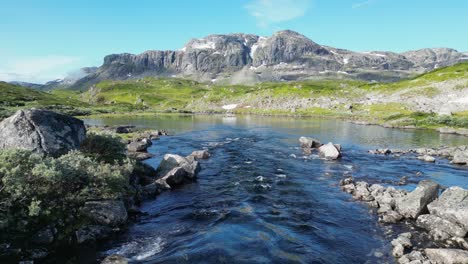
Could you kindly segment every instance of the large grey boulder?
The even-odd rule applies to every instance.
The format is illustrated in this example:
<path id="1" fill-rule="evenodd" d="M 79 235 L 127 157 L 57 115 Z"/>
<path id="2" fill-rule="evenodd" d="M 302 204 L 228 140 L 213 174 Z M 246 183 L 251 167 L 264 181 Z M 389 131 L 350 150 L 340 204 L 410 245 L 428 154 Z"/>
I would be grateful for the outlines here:
<path id="1" fill-rule="evenodd" d="M 460 187 L 456 186 L 455 187 L 451 187 L 444 191 L 439 198 L 439 199 L 429 204 L 428 207 L 430 213 L 458 224 L 468 231 L 468 191 Z"/>
<path id="2" fill-rule="evenodd" d="M 416 225 L 420 227 L 430 231 L 434 238 L 440 238 L 436 240 L 443 240 L 447 239 L 451 237 L 459 237 L 463 238 L 467 233 L 465 229 L 457 224 L 450 221 L 442 218 L 438 216 L 430 214 L 421 215 L 417 218 Z"/>
<path id="3" fill-rule="evenodd" d="M 172 154 L 166 154 L 163 158 L 156 171 L 157 177 L 163 177 L 172 170 L 177 167 L 182 167 L 187 173 L 187 177 L 191 179 L 195 178 L 197 173 L 199 172 L 200 168 L 199 162 L 195 160 L 194 156 L 183 157 L 178 155 Z"/>
<path id="4" fill-rule="evenodd" d="M 300 144 L 302 148 L 317 148 L 321 146 L 322 145 L 321 142 L 313 138 L 307 137 L 300 137 L 299 140 Z"/>
<path id="5" fill-rule="evenodd" d="M 78 148 L 86 136 L 86 130 L 83 121 L 69 116 L 45 110 L 29 109 L 25 110 L 20 110 L 10 117 L 0 122 L 0 149 L 7 149 L 14 148 L 30 150 L 41 154 L 45 154 L 55 156 L 61 155 Z"/>
<path id="6" fill-rule="evenodd" d="M 188 176 L 187 172 L 184 168 L 180 167 L 175 167 L 164 176 L 156 180 L 156 183 L 161 187 L 166 188 L 164 189 L 169 189 L 178 185 L 181 185 Z"/>
<path id="7" fill-rule="evenodd" d="M 468 251 L 459 249 L 432 248 L 427 248 L 429 249 L 425 249 L 425 252 L 430 261 L 434 264 L 468 264 Z"/>
<path id="8" fill-rule="evenodd" d="M 459 150 L 455 152 L 452 161 L 452 163 L 456 164 L 465 165 L 463 164 L 468 164 L 468 150 L 462 151 L 463 150 Z"/>
<path id="9" fill-rule="evenodd" d="M 337 145 L 334 145 L 334 144 L 330 142 L 330 143 L 320 146 L 318 149 L 320 157 L 331 160 L 335 160 L 341 157 L 341 146 Z"/>
<path id="10" fill-rule="evenodd" d="M 415 190 L 414 190 L 406 195 L 395 200 L 396 210 L 402 215 L 407 218 L 411 218 L 415 219 L 421 214 L 427 211 L 427 205 L 438 197 L 439 188 L 439 184 L 433 181 L 428 180 L 420 181 Z"/>
<path id="11" fill-rule="evenodd" d="M 127 211 L 124 204 L 122 200 L 107 200 L 103 201 L 90 201 L 86 202 L 81 211 L 84 215 L 93 221 L 98 224 L 109 226 L 117 226 L 125 223 L 128 217 Z"/>

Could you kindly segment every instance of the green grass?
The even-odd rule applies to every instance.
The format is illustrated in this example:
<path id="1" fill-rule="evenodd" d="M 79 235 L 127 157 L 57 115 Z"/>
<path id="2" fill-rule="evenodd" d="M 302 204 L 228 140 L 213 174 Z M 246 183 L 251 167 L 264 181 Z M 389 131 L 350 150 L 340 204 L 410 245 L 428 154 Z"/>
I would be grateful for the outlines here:
<path id="1" fill-rule="evenodd" d="M 468 63 L 461 64 L 443 68 L 402 81 L 391 83 L 370 83 L 362 81 L 339 79 L 327 79 L 287 82 L 268 82 L 251 85 L 224 85 L 173 78 L 157 78 L 151 77 L 121 81 L 102 81 L 86 92 L 63 90 L 55 90 L 49 93 L 41 92 L 22 87 L 2 84 L 7 87 L 0 90 L 3 99 L 10 109 L 17 107 L 41 106 L 83 108 L 89 109 L 78 115 L 104 115 L 108 116 L 123 115 L 152 115 L 158 113 L 183 113 L 192 112 L 215 113 L 226 113 L 221 107 L 227 104 L 238 104 L 239 106 L 233 113 L 246 114 L 312 116 L 322 116 L 370 120 L 377 123 L 386 123 L 422 126 L 442 126 L 448 124 L 458 127 L 467 127 L 464 119 L 468 118 L 466 113 L 455 113 L 450 122 L 433 114 L 413 112 L 409 106 L 403 103 L 377 103 L 361 105 L 354 102 L 351 110 L 346 102 L 350 99 L 360 99 L 364 102 L 369 93 L 389 95 L 398 92 L 403 97 L 413 97 L 417 96 L 434 97 L 444 91 L 438 83 L 450 82 L 454 90 L 464 90 L 468 81 Z M 316 99 L 324 99 L 333 102 L 332 107 L 316 103 Z"/>

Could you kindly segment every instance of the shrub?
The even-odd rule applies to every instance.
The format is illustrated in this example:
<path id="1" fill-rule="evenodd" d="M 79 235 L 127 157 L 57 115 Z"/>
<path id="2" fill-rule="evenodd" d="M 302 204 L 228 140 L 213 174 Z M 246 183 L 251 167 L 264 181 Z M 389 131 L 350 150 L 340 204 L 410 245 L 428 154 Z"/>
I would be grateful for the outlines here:
<path id="1" fill-rule="evenodd" d="M 87 137 L 80 147 L 81 152 L 83 152 L 86 156 L 91 157 L 95 159 L 100 162 L 112 163 L 116 162 L 121 163 L 126 158 L 125 151 L 125 144 L 121 140 L 121 139 L 115 136 L 103 134 L 88 133 Z"/>
<path id="2" fill-rule="evenodd" d="M 87 200 L 104 199 L 113 199 L 125 197 L 131 189 L 129 183 L 129 176 L 133 170 L 134 164 L 128 160 L 123 160 L 121 164 L 108 164 L 99 162 L 76 151 L 57 158 L 44 157 L 26 150 L 1 150 L 0 155 L 0 222 L 3 229 L 2 235 L 8 236 L 8 233 L 26 233 L 42 226 L 61 221 L 70 226 L 77 222 L 79 215 L 76 210 Z"/>

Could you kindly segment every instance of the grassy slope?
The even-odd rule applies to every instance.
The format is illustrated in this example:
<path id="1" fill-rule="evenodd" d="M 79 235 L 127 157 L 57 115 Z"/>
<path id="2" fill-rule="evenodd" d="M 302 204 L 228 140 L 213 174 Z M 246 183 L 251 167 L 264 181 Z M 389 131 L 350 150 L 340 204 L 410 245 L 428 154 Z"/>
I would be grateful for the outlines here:
<path id="1" fill-rule="evenodd" d="M 201 83 L 184 79 L 147 78 L 122 81 L 103 81 L 85 93 L 63 90 L 52 91 L 53 95 L 16 87 L 17 94 L 25 97 L 20 100 L 28 104 L 43 104 L 48 105 L 58 103 L 74 106 L 78 100 L 85 102 L 82 106 L 91 109 L 90 113 L 128 114 L 143 113 L 191 111 L 198 112 L 215 112 L 224 113 L 222 105 L 239 104 L 234 112 L 241 113 L 340 117 L 342 118 L 366 120 L 377 123 L 385 123 L 397 126 L 403 125 L 425 127 L 434 127 L 447 126 L 468 128 L 468 112 L 459 112 L 450 117 L 441 117 L 434 114 L 416 112 L 402 102 L 380 103 L 362 103 L 369 94 L 391 95 L 400 93 L 406 96 L 421 95 L 431 97 L 441 93 L 441 89 L 432 87 L 437 84 L 456 81 L 456 89 L 462 90 L 468 87 L 468 63 L 462 63 L 457 65 L 436 70 L 410 79 L 392 83 L 370 83 L 352 80 L 315 80 L 296 82 L 261 83 L 252 86 L 240 85 L 221 85 Z M 13 97 L 5 97 L 9 103 L 18 100 Z M 352 110 L 348 109 L 352 103 Z"/>
<path id="2" fill-rule="evenodd" d="M 18 109 L 25 108 L 38 107 L 51 109 L 73 114 L 78 113 L 81 108 L 89 107 L 89 105 L 70 96 L 68 92 L 61 94 L 51 94 L 28 88 L 17 85 L 9 84 L 4 82 L 0 82 L 0 119 L 10 115 Z"/>

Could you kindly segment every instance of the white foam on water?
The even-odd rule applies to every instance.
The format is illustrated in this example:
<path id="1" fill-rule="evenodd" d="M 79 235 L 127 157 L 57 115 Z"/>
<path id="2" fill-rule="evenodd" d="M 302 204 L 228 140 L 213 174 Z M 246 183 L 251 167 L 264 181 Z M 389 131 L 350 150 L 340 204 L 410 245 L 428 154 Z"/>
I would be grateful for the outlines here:
<path id="1" fill-rule="evenodd" d="M 137 260 L 137 261 L 146 259 L 159 253 L 162 251 L 165 243 L 161 237 L 151 237 L 146 239 L 133 241 L 124 244 L 117 248 L 107 251 L 105 255 L 111 255 L 115 254 L 124 256 L 133 260 Z"/>

